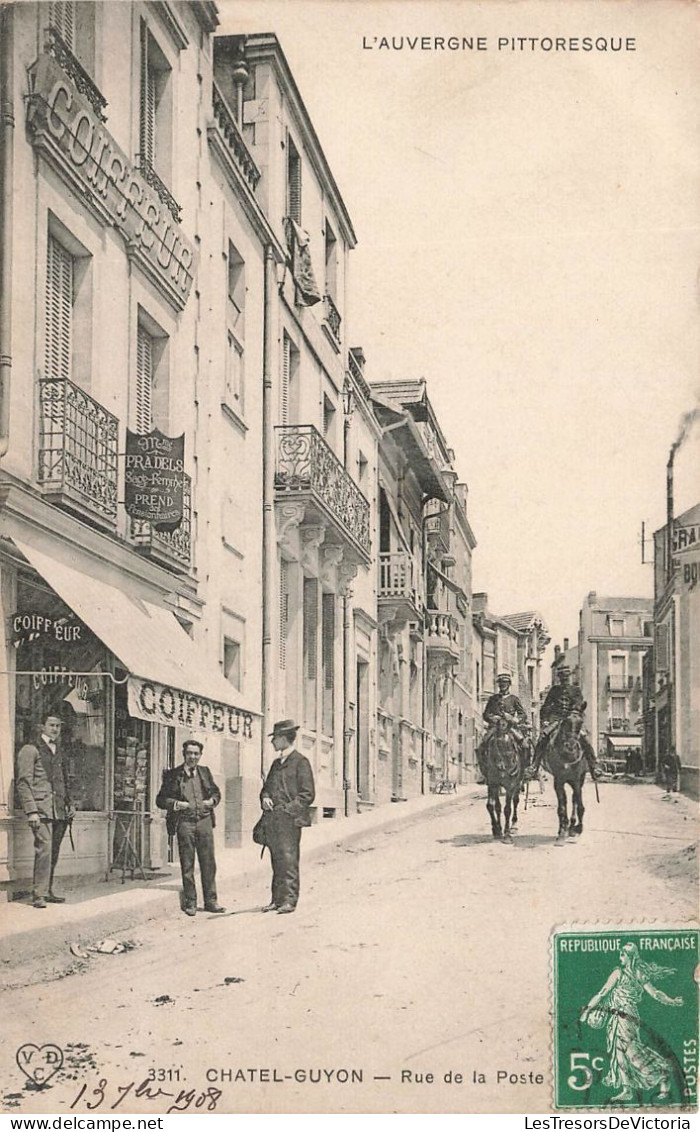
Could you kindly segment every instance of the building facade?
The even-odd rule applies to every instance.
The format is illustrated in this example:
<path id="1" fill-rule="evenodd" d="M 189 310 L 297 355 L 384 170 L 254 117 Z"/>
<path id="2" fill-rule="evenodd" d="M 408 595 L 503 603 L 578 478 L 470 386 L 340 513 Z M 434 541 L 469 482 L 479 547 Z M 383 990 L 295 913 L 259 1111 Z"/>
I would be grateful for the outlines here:
<path id="1" fill-rule="evenodd" d="M 587 705 L 585 719 L 591 742 L 599 755 L 614 758 L 641 758 L 643 727 L 643 659 L 653 642 L 653 601 L 647 598 L 598 596 L 593 590 L 587 596 L 581 609 L 578 641 L 580 684 Z"/>
<path id="2" fill-rule="evenodd" d="M 700 502 L 672 519 L 670 537 L 668 524 L 654 533 L 654 642 L 650 697 L 653 714 L 653 737 L 658 762 L 662 763 L 670 750 L 676 753 L 681 765 L 680 788 L 697 799 L 700 758 L 700 593 Z"/>

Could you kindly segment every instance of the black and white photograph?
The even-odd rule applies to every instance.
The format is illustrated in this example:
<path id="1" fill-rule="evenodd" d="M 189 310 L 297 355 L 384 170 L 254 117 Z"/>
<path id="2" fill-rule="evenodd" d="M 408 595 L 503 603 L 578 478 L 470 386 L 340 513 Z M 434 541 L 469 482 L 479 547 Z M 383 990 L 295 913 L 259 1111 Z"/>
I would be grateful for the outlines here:
<path id="1" fill-rule="evenodd" d="M 682 1131 L 697 1110 L 697 814 L 700 744 L 700 12 L 690 0 L 20 0 L 0 4 L 0 1000 L 5 1025 L 0 1067 L 0 1113 L 157 1117 L 256 1114 L 540 1114 L 581 1109 L 665 1114 Z"/>

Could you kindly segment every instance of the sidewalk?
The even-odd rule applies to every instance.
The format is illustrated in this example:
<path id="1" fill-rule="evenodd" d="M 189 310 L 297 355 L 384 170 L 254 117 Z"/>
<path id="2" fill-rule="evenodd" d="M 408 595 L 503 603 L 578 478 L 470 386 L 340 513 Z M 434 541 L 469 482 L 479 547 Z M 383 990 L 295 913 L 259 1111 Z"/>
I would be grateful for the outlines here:
<path id="1" fill-rule="evenodd" d="M 158 917 L 172 914 L 177 908 L 181 884 L 179 866 L 174 864 L 167 875 L 150 881 L 128 880 L 123 884 L 114 880 L 61 888 L 68 901 L 63 905 L 48 905 L 46 910 L 33 909 L 32 905 L 18 901 L 3 905 L 0 932 L 0 960 L 5 970 L 57 952 L 68 953 L 70 943 L 92 943 L 104 937 L 122 938 L 135 927 Z M 387 803 L 374 810 L 319 824 L 303 831 L 302 860 L 308 862 L 334 845 L 348 844 L 378 830 L 388 830 L 441 808 L 457 804 L 484 789 L 474 784 L 460 786 L 457 794 L 423 796 L 400 803 Z M 271 865 L 267 854 L 261 859 L 260 848 L 251 842 L 240 849 L 219 850 L 217 858 L 217 885 L 221 902 L 228 907 L 235 906 L 235 892 L 238 884 L 260 877 L 262 904 L 267 897 Z"/>

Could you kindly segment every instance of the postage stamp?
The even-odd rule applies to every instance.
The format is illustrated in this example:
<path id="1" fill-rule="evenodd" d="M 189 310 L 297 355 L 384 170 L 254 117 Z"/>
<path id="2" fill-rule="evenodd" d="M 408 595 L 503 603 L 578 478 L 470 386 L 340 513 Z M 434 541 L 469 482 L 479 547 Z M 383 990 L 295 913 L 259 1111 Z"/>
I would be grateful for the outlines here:
<path id="1" fill-rule="evenodd" d="M 612 1105 L 631 1108 L 697 1108 L 698 1014 L 697 976 L 699 932 L 695 929 L 611 928 L 604 930 L 560 930 L 553 933 L 554 1095 L 556 1108 L 602 1109 Z"/>

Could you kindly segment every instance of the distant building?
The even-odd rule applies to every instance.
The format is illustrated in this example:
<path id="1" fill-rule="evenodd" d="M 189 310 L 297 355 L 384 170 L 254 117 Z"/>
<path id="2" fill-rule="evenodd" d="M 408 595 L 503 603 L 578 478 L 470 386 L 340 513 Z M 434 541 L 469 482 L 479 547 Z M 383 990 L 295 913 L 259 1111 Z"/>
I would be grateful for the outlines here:
<path id="1" fill-rule="evenodd" d="M 653 643 L 652 626 L 653 600 L 640 597 L 600 597 L 593 591 L 588 594 L 580 611 L 579 640 L 578 644 L 580 685 L 587 704 L 585 720 L 591 742 L 601 755 L 616 757 L 641 754 L 643 722 L 642 669 L 643 658 Z"/>
<path id="2" fill-rule="evenodd" d="M 551 640 L 541 615 L 535 611 L 504 615 L 503 620 L 517 632 L 518 680 L 517 688 L 519 697 L 528 714 L 534 737 L 538 734 L 541 684 L 541 668 L 543 655 Z"/>
<path id="3" fill-rule="evenodd" d="M 563 667 L 569 667 L 571 674 L 571 682 L 574 684 L 580 684 L 579 657 L 578 645 L 570 646 L 569 638 L 564 638 L 562 646 L 554 645 L 554 657 L 551 666 L 551 685 L 557 684 L 558 678 L 558 670 Z"/>
<path id="4" fill-rule="evenodd" d="M 501 672 L 511 675 L 513 693 L 518 695 L 528 715 L 535 739 L 538 732 L 539 720 L 541 670 L 542 656 L 550 640 L 544 621 L 540 614 L 534 611 L 503 616 L 496 615 L 489 610 L 487 593 L 476 593 L 474 597 L 473 620 L 474 680 L 476 720 L 476 745 L 484 734 L 483 711 L 488 699 L 496 690 L 496 676 Z"/>
<path id="5" fill-rule="evenodd" d="M 655 633 L 653 689 L 654 734 L 659 763 L 670 749 L 674 749 L 681 762 L 680 789 L 698 798 L 698 767 L 700 763 L 700 502 L 673 520 L 673 532 L 670 556 L 668 552 L 667 525 L 654 533 L 654 627 Z"/>

